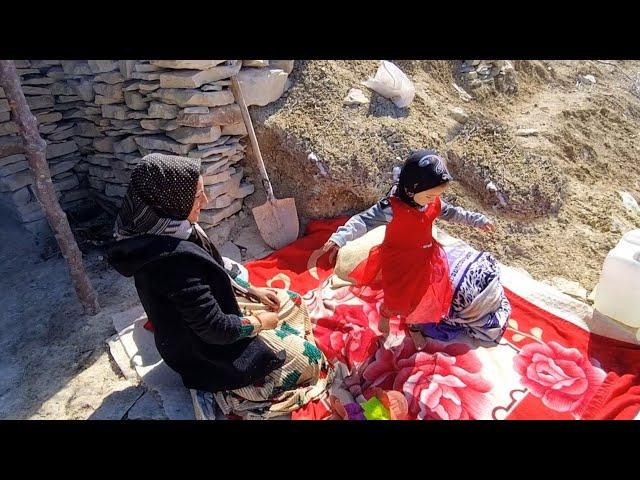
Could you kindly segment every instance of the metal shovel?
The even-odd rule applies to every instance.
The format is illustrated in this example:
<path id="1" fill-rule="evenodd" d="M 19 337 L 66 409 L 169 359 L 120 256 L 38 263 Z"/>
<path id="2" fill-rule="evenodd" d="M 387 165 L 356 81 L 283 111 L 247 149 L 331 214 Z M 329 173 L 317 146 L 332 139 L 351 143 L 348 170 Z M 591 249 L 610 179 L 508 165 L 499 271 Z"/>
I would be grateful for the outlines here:
<path id="1" fill-rule="evenodd" d="M 273 188 L 269 179 L 256 137 L 251 118 L 244 99 L 241 88 L 236 76 L 231 77 L 233 93 L 240 107 L 243 119 L 247 130 L 262 178 L 262 182 L 267 196 L 267 201 L 263 204 L 252 209 L 253 215 L 259 231 L 266 244 L 275 249 L 279 249 L 293 242 L 298 238 L 299 230 L 299 221 L 294 198 L 276 199 L 273 192 Z"/>

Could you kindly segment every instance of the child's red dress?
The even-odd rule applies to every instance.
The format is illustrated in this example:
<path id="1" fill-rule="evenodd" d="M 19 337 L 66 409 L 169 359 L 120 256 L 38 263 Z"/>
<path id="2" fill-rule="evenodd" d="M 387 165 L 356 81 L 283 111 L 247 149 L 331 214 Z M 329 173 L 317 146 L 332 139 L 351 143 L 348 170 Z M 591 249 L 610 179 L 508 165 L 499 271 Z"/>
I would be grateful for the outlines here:
<path id="1" fill-rule="evenodd" d="M 427 323 L 436 322 L 449 312 L 453 295 L 453 287 L 450 279 L 447 258 L 442 246 L 432 237 L 432 222 L 439 216 L 441 209 L 441 202 L 439 197 L 423 211 L 413 208 L 397 198 L 391 196 L 390 201 L 393 211 L 393 218 L 386 228 L 385 237 L 381 245 L 376 246 L 371 249 L 368 257 L 357 266 L 349 275 L 357 282 L 353 290 L 358 296 L 369 296 L 374 290 L 382 290 L 384 301 L 383 307 L 386 312 L 400 316 L 402 321 L 408 323 Z"/>

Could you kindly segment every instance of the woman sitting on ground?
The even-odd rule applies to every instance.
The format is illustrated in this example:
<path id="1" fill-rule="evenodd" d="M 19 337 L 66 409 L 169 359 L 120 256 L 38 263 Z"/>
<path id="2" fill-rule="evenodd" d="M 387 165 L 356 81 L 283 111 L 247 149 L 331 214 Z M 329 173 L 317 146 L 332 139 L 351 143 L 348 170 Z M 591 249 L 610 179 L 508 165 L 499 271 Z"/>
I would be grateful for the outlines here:
<path id="1" fill-rule="evenodd" d="M 219 253 L 197 222 L 200 210 L 208 203 L 198 159 L 157 154 L 151 154 L 144 157 L 132 172 L 130 185 L 117 219 L 115 230 L 117 241 L 109 250 L 109 260 L 113 267 L 124 276 L 133 277 L 142 305 L 153 327 L 156 346 L 164 361 L 181 376 L 187 388 L 212 392 L 225 412 L 243 416 L 248 410 L 264 418 L 288 413 L 323 395 L 333 377 L 333 371 L 322 352 L 316 347 L 306 309 L 297 294 L 286 290 L 255 288 L 240 279 L 239 272 L 228 269 Z"/>

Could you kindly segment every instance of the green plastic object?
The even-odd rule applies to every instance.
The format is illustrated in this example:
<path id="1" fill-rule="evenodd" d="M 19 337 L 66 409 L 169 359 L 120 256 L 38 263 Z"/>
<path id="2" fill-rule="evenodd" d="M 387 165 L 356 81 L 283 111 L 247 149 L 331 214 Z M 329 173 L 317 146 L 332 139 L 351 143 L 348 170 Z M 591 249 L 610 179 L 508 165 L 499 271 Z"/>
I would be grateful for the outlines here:
<path id="1" fill-rule="evenodd" d="M 361 404 L 361 406 L 363 409 L 365 418 L 368 420 L 389 420 L 391 419 L 389 410 L 383 405 L 377 397 L 372 397 L 367 401 Z"/>

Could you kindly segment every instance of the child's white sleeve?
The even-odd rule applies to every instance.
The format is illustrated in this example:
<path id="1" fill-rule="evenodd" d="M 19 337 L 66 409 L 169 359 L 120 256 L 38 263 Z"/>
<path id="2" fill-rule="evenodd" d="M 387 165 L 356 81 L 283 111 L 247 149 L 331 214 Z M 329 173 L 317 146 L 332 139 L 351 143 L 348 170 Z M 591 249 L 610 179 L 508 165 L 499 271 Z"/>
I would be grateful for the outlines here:
<path id="1" fill-rule="evenodd" d="M 455 207 L 442 200 L 441 201 L 441 212 L 438 218 L 454 223 L 464 224 L 476 227 L 480 227 L 490 222 L 490 220 L 484 215 L 480 213 L 468 211 L 461 207 Z"/>
<path id="2" fill-rule="evenodd" d="M 353 216 L 330 237 L 330 240 L 340 247 L 342 247 L 349 241 L 354 240 L 362 236 L 372 229 L 382 225 L 388 224 L 393 218 L 392 207 L 386 198 L 380 201 L 367 210 Z"/>

